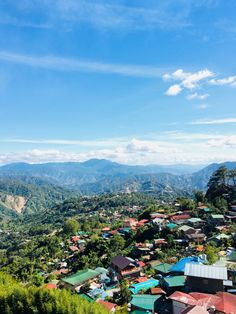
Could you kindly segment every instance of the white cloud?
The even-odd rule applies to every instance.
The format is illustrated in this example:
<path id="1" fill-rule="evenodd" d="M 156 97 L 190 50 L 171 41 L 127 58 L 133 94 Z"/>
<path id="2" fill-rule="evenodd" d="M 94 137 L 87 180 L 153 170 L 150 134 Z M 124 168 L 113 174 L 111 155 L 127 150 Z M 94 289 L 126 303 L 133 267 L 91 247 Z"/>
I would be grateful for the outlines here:
<path id="1" fill-rule="evenodd" d="M 84 149 L 75 146 L 73 149 L 67 146 L 59 149 L 54 149 L 52 143 L 49 149 L 33 149 L 22 151 L 8 153 L 4 152 L 0 153 L 0 164 L 15 162 L 42 163 L 47 162 L 84 161 L 93 158 L 103 158 L 126 164 L 171 164 L 182 163 L 195 164 L 225 161 L 226 160 L 235 160 L 236 152 L 236 136 L 232 134 L 231 135 L 194 133 L 185 133 L 176 131 L 167 133 L 160 134 L 159 140 L 153 138 L 147 139 L 140 139 L 136 138 L 117 141 L 114 146 L 94 147 Z M 111 138 L 106 141 L 110 142 Z"/>
<path id="2" fill-rule="evenodd" d="M 208 82 L 213 85 L 220 85 L 220 86 L 224 85 L 228 85 L 234 87 L 236 87 L 236 76 L 228 76 L 230 77 L 219 79 L 212 79 Z"/>
<path id="3" fill-rule="evenodd" d="M 230 136 L 224 136 L 220 139 L 213 139 L 208 141 L 207 144 L 208 145 L 212 147 L 222 147 L 226 146 L 231 147 L 236 147 L 236 135 L 232 135 Z"/>
<path id="4" fill-rule="evenodd" d="M 236 123 L 236 118 L 226 118 L 222 119 L 216 119 L 202 120 L 198 120 L 190 122 L 189 124 L 196 125 L 206 125 L 223 124 L 232 123 Z"/>
<path id="5" fill-rule="evenodd" d="M 29 66 L 34 67 L 50 69 L 66 71 L 94 72 L 100 73 L 115 74 L 127 76 L 138 77 L 149 77 L 154 78 L 161 77 L 161 71 L 159 68 L 148 66 L 139 66 L 126 64 L 116 64 L 85 60 L 70 58 L 63 58 L 55 56 L 36 56 L 24 55 L 2 51 L 0 51 L 0 60 Z"/>
<path id="6" fill-rule="evenodd" d="M 168 93 L 169 89 L 166 93 L 166 95 L 170 95 L 173 96 L 179 94 L 183 89 L 192 90 L 198 88 L 200 83 L 204 82 L 207 79 L 216 75 L 211 71 L 207 69 L 204 69 L 196 72 L 190 73 L 192 72 L 186 72 L 181 69 L 178 69 L 178 70 L 170 74 L 167 73 L 163 75 L 163 78 L 166 82 L 166 80 L 179 81 L 179 84 L 172 86 L 178 86 L 179 88 L 179 92 L 175 94 Z M 203 99 L 207 97 L 208 95 L 209 94 L 199 95 L 196 93 L 192 94 L 191 94 L 189 99 L 193 99 L 199 97 L 204 97 L 198 99 Z"/>
<path id="7" fill-rule="evenodd" d="M 195 93 L 187 95 L 186 99 L 187 98 L 189 100 L 197 99 L 202 100 L 207 99 L 205 98 L 209 97 L 209 94 L 198 94 L 196 91 Z"/>
<path id="8" fill-rule="evenodd" d="M 179 94 L 182 90 L 181 86 L 177 84 L 170 86 L 168 90 L 167 90 L 165 94 L 169 96 L 175 96 Z"/>

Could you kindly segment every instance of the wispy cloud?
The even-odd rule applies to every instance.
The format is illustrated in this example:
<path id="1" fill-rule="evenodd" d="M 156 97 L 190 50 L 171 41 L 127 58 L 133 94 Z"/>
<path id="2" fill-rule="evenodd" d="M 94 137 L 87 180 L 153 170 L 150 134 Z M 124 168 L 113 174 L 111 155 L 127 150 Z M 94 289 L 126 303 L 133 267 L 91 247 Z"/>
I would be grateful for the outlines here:
<path id="1" fill-rule="evenodd" d="M 63 58 L 55 56 L 35 56 L 25 55 L 2 51 L 0 51 L 0 60 L 29 66 L 34 67 L 50 69 L 67 71 L 71 71 L 94 72 L 101 73 L 114 74 L 126 76 L 141 77 L 154 78 L 161 77 L 162 73 L 161 69 L 156 67 L 146 66 L 141 66 L 122 64 L 116 64 L 93 61 L 84 60 L 72 58 Z"/>
<path id="2" fill-rule="evenodd" d="M 203 100 L 207 98 L 208 96 L 209 98 L 209 94 L 200 94 L 196 92 L 195 93 L 187 95 L 187 97 L 185 97 L 189 100 L 193 100 L 196 99 Z"/>
<path id="3" fill-rule="evenodd" d="M 236 123 L 236 118 L 225 118 L 223 119 L 212 119 L 206 120 L 208 119 L 204 120 L 205 119 L 201 120 L 198 120 L 190 122 L 189 124 L 194 125 L 208 125 L 221 124 Z"/>
<path id="4" fill-rule="evenodd" d="M 191 26 L 190 16 L 192 12 L 200 7 L 209 7 L 210 2 L 206 0 L 199 0 L 197 6 L 195 1 L 189 0 L 190 1 L 175 0 L 175 6 L 171 0 L 149 2 L 148 7 L 140 3 L 126 5 L 123 1 L 105 0 L 107 1 L 97 0 L 56 0 L 58 1 L 50 0 L 43 1 L 41 0 L 25 0 L 14 3 L 14 8 L 17 8 L 20 13 L 37 11 L 44 19 L 46 23 L 60 24 L 61 28 L 67 26 L 85 23 L 89 24 L 97 28 L 114 29 L 137 30 L 161 28 L 162 29 L 177 29 Z"/>
<path id="5" fill-rule="evenodd" d="M 211 79 L 209 82 L 210 84 L 215 85 L 228 85 L 234 87 L 236 87 L 236 76 L 230 76 L 225 78 L 219 79 Z"/>
<path id="6" fill-rule="evenodd" d="M 173 85 L 172 84 L 169 88 L 166 93 L 166 95 L 170 95 L 172 96 L 177 95 L 182 91 L 185 89 L 190 91 L 194 90 L 200 86 L 198 85 L 210 78 L 215 76 L 215 74 L 211 71 L 207 69 L 200 70 L 196 72 L 186 72 L 182 69 L 179 69 L 172 73 L 167 73 L 163 75 L 163 79 L 166 81 L 176 81 L 180 83 Z M 197 93 L 193 93 L 188 96 L 188 99 L 192 99 L 197 98 L 202 99 L 206 98 L 209 94 L 200 95 Z"/>
<path id="7" fill-rule="evenodd" d="M 111 138 L 113 139 L 109 139 L 87 140 L 78 140 L 58 139 L 0 139 L 0 142 L 5 143 L 26 144 L 34 144 L 45 145 L 66 146 L 70 146 L 91 147 L 112 147 L 120 143 L 124 144 L 125 140 L 124 138 Z"/>

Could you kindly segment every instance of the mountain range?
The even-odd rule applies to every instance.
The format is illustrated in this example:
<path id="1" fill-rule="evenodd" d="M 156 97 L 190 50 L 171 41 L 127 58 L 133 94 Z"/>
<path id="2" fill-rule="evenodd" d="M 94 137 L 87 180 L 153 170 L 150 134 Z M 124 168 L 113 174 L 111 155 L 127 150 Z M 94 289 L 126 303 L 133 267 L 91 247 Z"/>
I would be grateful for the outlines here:
<path id="1" fill-rule="evenodd" d="M 53 202 L 61 200 L 79 193 L 88 195 L 101 193 L 134 192 L 154 193 L 160 197 L 169 197 L 174 198 L 180 195 L 191 195 L 192 191 L 198 189 L 205 190 L 210 177 L 214 171 L 223 165 L 230 169 L 236 168 L 236 162 L 214 163 L 200 169 L 200 166 L 178 165 L 163 166 L 159 165 L 135 166 L 125 165 L 107 160 L 93 159 L 83 162 L 73 162 L 51 163 L 37 164 L 17 163 L 5 165 L 0 167 L 0 205 L 6 206 L 9 209 L 15 208 L 16 211 L 21 212 L 26 208 L 30 211 L 34 211 L 45 206 L 50 206 Z M 11 199 L 12 195 L 17 197 L 22 196 L 25 198 Z"/>

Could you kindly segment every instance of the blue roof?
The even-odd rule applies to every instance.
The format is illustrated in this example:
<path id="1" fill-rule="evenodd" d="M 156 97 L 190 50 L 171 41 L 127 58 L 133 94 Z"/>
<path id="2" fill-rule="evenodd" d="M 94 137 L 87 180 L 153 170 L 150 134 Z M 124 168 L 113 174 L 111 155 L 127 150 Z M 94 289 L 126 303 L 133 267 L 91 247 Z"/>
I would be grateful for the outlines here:
<path id="1" fill-rule="evenodd" d="M 104 300 L 108 295 L 107 294 L 103 289 L 95 288 L 97 289 L 90 290 L 88 294 L 87 292 L 87 295 L 94 299 L 99 298 Z"/>
<path id="2" fill-rule="evenodd" d="M 185 266 L 187 263 L 198 264 L 203 264 L 205 261 L 201 259 L 202 258 L 195 256 L 191 256 L 193 257 L 187 257 L 183 258 L 176 263 L 176 264 L 171 267 L 169 271 L 172 272 L 183 272 L 184 274 Z"/>
<path id="3" fill-rule="evenodd" d="M 159 284 L 159 280 L 154 279 L 151 279 L 147 280 L 147 281 L 135 284 L 132 285 L 129 290 L 134 294 L 137 294 L 140 290 L 147 289 L 158 286 Z"/>

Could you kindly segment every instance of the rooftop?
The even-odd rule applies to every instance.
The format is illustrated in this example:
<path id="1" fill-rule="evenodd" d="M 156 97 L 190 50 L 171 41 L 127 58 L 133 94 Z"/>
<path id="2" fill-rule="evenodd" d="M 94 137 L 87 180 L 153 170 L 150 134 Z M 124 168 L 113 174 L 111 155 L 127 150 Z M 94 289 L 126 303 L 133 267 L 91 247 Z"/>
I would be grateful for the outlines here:
<path id="1" fill-rule="evenodd" d="M 161 295 L 149 295 L 143 294 L 141 295 L 136 295 L 132 296 L 132 299 L 130 303 L 134 306 L 142 309 L 149 310 L 153 311 L 155 306 L 155 302 L 160 298 L 161 298 Z"/>
<path id="2" fill-rule="evenodd" d="M 135 284 L 132 285 L 129 290 L 134 294 L 136 294 L 141 290 L 145 289 L 145 290 L 150 288 L 155 287 L 159 285 L 159 280 L 154 279 L 151 279 L 147 280 L 143 282 Z"/>
<path id="3" fill-rule="evenodd" d="M 166 263 L 162 263 L 160 264 L 153 267 L 156 271 L 158 271 L 164 273 L 168 273 L 170 269 L 173 265 Z"/>
<path id="4" fill-rule="evenodd" d="M 169 288 L 173 287 L 177 287 L 184 286 L 185 284 L 185 278 L 186 280 L 185 276 L 174 276 L 172 277 L 165 277 L 164 280 Z"/>
<path id="5" fill-rule="evenodd" d="M 100 273 L 94 270 L 90 269 L 87 269 L 80 271 L 68 277 L 62 279 L 62 281 L 69 284 L 73 286 L 77 286 L 81 284 L 90 279 L 92 279 L 98 276 L 99 276 Z"/>
<path id="6" fill-rule="evenodd" d="M 183 258 L 174 265 L 171 267 L 170 271 L 173 272 L 183 272 L 183 274 L 185 270 L 185 266 L 187 263 L 196 264 L 200 264 L 204 262 L 202 259 L 196 256 L 191 256 L 193 257 L 187 257 Z"/>
<path id="7" fill-rule="evenodd" d="M 221 267 L 209 265 L 195 264 L 187 263 L 185 266 L 185 275 L 188 276 L 198 277 L 205 278 L 213 279 L 228 280 L 227 269 L 226 267 Z"/>

